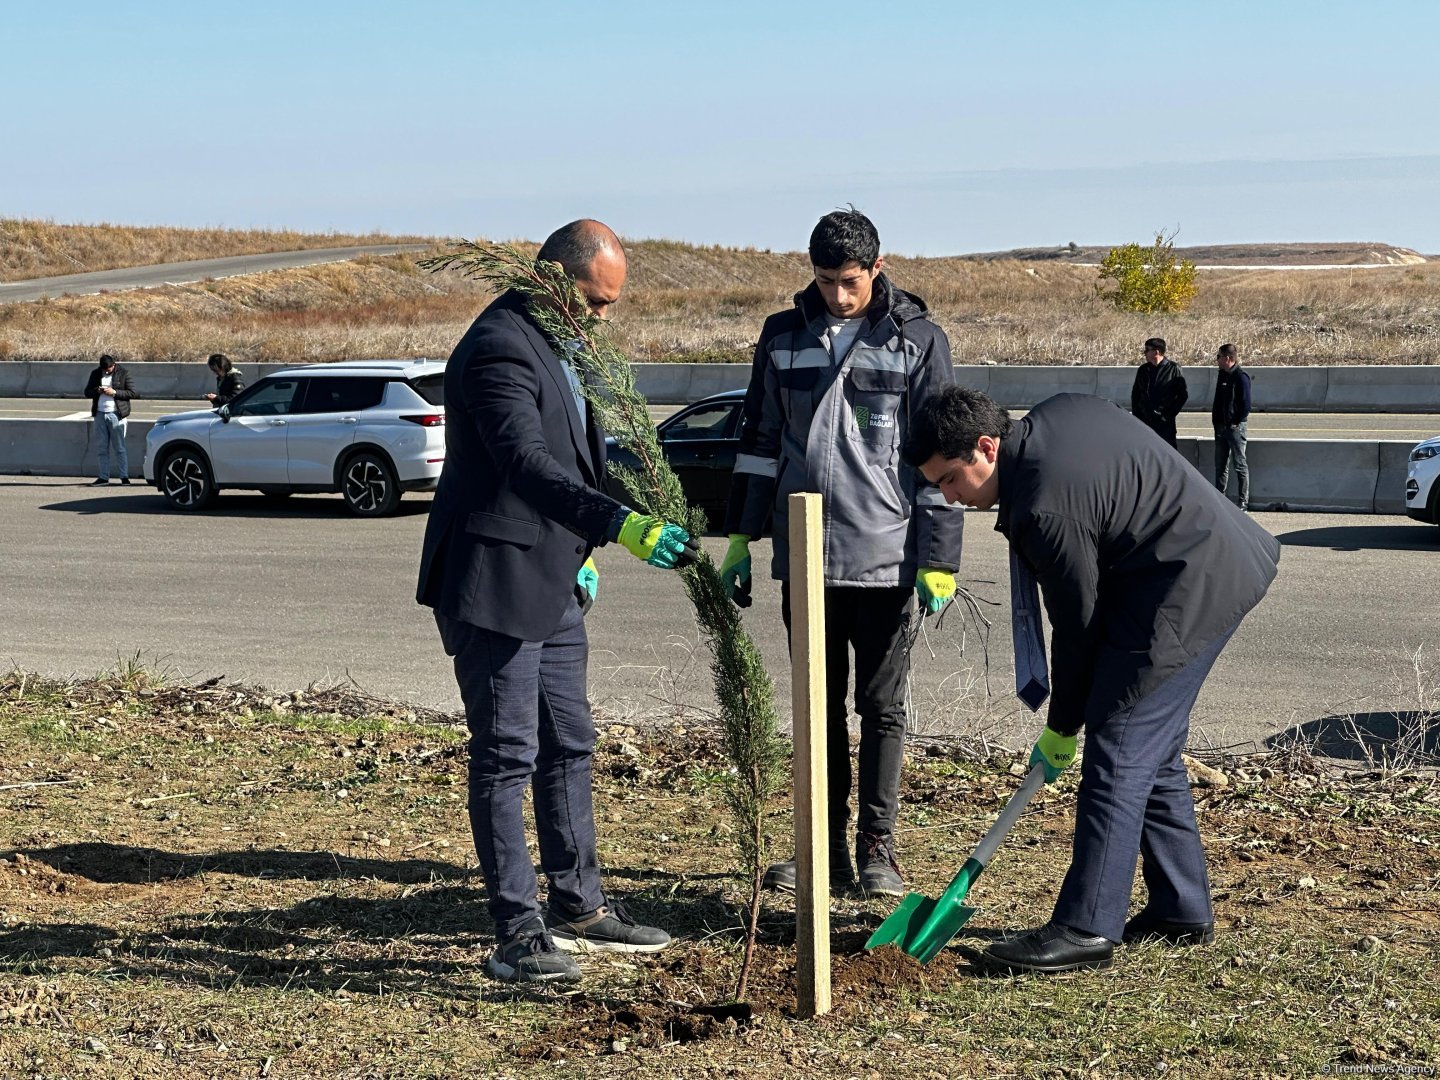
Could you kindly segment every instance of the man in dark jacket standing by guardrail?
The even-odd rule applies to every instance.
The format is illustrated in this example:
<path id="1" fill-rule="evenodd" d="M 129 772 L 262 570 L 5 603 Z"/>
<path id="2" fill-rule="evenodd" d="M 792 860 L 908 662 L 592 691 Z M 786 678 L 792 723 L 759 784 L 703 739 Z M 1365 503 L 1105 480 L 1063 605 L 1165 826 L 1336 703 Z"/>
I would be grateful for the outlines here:
<path id="1" fill-rule="evenodd" d="M 100 356 L 98 366 L 90 373 L 84 395 L 91 400 L 95 445 L 98 462 L 98 478 L 93 482 L 96 486 L 109 484 L 110 476 L 110 453 L 116 454 L 120 484 L 129 485 L 128 456 L 125 440 L 131 398 L 136 397 L 130 373 L 109 354 Z"/>
<path id="2" fill-rule="evenodd" d="M 1247 424 L 1252 402 L 1250 376 L 1240 368 L 1236 346 L 1226 343 L 1217 352 L 1218 373 L 1212 409 L 1215 461 L 1215 481 L 1218 491 L 1225 493 L 1228 486 L 1230 466 L 1233 459 L 1238 485 L 1238 504 L 1241 511 L 1249 508 L 1249 475 L 1247 457 Z"/>
<path id="3" fill-rule="evenodd" d="M 1030 756 L 1052 782 L 1074 759 L 1077 733 L 1087 734 L 1077 801 L 1073 858 L 1047 925 L 991 946 L 986 959 L 1005 970 L 1048 973 L 1109 966 L 1115 942 L 1158 938 L 1182 945 L 1212 940 L 1214 918 L 1204 854 L 1183 762 L 1190 712 L 1211 667 L 1243 617 L 1262 599 L 1276 574 L 1281 545 L 1268 532 L 1237 511 L 1180 456 L 1165 449 L 1109 402 L 1093 396 L 1066 394 L 1049 397 L 1016 423 L 986 395 L 953 385 L 927 401 L 915 417 L 904 454 L 950 501 L 997 510 L 997 529 L 1009 539 L 1017 693 L 1033 711 L 1050 698 L 1047 725 Z M 1137 862 L 1141 860 L 1148 904 L 1126 922 Z M 1052 632 L 1048 671 L 1039 622 L 1037 593 L 1042 593 Z"/>
<path id="4" fill-rule="evenodd" d="M 1188 390 L 1186 381 L 1177 364 L 1165 357 L 1166 343 L 1163 338 L 1152 337 L 1144 343 L 1145 362 L 1138 367 L 1132 391 L 1131 413 L 1153 430 L 1172 447 L 1176 447 L 1177 437 L 1176 418 L 1188 400 Z"/>

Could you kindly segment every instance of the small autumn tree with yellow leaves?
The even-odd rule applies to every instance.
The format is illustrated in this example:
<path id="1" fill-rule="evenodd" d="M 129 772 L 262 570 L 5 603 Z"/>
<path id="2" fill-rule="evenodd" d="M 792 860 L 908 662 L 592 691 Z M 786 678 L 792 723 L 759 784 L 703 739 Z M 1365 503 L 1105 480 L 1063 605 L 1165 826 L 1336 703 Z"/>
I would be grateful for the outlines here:
<path id="1" fill-rule="evenodd" d="M 1174 251 L 1174 232 L 1168 235 L 1161 231 L 1156 233 L 1153 245 L 1147 249 L 1136 243 L 1112 248 L 1101 263 L 1096 291 L 1122 310 L 1148 314 L 1180 312 L 1188 306 L 1197 293 L 1195 264 L 1187 259 L 1177 261 Z M 1113 287 L 1107 290 L 1106 282 L 1113 282 Z"/>

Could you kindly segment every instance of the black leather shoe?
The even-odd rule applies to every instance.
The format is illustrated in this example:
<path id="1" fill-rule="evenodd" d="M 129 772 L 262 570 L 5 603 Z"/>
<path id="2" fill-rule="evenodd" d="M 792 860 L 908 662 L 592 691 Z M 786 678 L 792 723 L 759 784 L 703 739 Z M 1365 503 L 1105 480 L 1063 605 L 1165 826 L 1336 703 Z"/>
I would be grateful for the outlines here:
<path id="1" fill-rule="evenodd" d="M 1052 974 L 1076 970 L 1109 968 L 1113 960 L 1114 943 L 1105 937 L 1085 935 L 1061 924 L 1051 922 L 1042 927 L 992 945 L 984 955 L 989 967 L 1014 973 L 1030 972 Z"/>
<path id="2" fill-rule="evenodd" d="M 1175 945 L 1199 945 L 1212 943 L 1215 936 L 1214 921 L 1196 923 L 1176 921 L 1162 918 L 1143 910 L 1125 924 L 1122 940 L 1127 944 L 1150 940 L 1159 940 Z"/>

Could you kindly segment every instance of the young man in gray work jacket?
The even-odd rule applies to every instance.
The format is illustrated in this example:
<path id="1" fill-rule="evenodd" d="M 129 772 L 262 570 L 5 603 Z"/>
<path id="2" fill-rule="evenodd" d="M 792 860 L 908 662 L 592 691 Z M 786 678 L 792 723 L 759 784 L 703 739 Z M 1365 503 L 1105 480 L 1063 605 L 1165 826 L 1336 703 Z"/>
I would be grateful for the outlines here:
<path id="1" fill-rule="evenodd" d="M 720 571 L 729 592 L 748 585 L 752 565 L 748 547 L 774 511 L 772 575 L 782 582 L 782 619 L 791 629 L 787 500 L 793 492 L 819 492 L 823 497 L 830 869 L 832 891 L 844 891 L 855 884 L 847 832 L 851 783 L 847 698 L 852 647 L 860 728 L 856 854 L 860 886 L 868 895 L 903 895 L 904 888 L 894 840 L 906 718 L 907 646 L 915 593 L 930 612 L 938 611 L 954 592 L 961 551 L 963 515 L 899 458 L 911 415 L 932 392 L 953 382 L 948 338 L 927 316 L 924 301 L 894 286 L 883 273 L 875 225 L 853 208 L 825 215 L 811 234 L 809 251 L 815 278 L 790 308 L 767 319 L 755 353 L 726 523 L 731 542 Z M 771 866 L 765 884 L 788 891 L 796 887 L 793 861 Z"/>

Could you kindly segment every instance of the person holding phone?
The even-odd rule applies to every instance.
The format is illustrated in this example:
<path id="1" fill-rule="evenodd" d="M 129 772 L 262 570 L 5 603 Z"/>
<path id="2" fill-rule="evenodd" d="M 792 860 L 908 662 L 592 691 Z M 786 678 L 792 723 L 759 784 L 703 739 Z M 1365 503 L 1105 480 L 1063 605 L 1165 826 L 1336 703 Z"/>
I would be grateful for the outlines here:
<path id="1" fill-rule="evenodd" d="M 216 379 L 216 392 L 203 394 L 203 398 L 211 403 L 213 407 L 218 408 L 231 402 L 245 387 L 242 374 L 225 355 L 217 353 L 210 355 L 207 366 Z"/>

